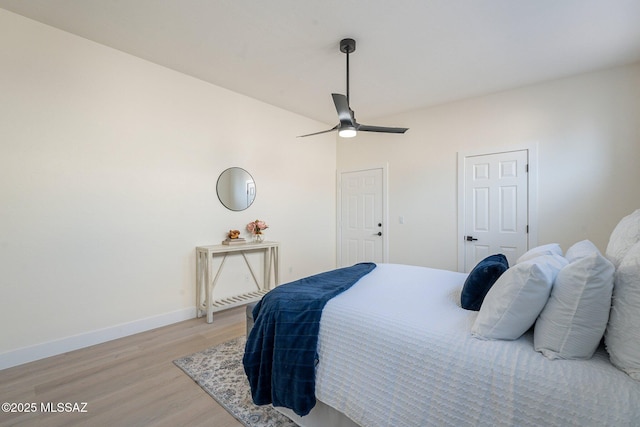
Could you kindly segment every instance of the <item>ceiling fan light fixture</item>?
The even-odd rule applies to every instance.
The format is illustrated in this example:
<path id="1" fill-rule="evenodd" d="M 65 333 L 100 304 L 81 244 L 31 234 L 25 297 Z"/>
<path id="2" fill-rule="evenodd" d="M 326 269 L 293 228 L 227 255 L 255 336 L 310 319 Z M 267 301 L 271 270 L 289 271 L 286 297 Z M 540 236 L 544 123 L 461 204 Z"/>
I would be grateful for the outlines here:
<path id="1" fill-rule="evenodd" d="M 351 138 L 356 136 L 357 134 L 355 127 L 351 126 L 348 126 L 341 128 L 338 133 L 340 137 L 345 138 Z"/>

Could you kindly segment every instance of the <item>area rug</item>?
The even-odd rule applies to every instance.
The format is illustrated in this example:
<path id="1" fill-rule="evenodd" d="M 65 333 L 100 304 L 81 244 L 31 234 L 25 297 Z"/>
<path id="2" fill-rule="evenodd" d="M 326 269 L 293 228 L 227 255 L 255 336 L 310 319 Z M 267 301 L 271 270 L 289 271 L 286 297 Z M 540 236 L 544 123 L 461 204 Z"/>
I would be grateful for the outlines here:
<path id="1" fill-rule="evenodd" d="M 252 402 L 249 384 L 243 369 L 242 360 L 245 344 L 247 338 L 243 336 L 224 343 L 193 354 L 174 361 L 174 364 L 180 368 L 232 415 L 246 427 L 292 427 L 297 426 L 294 422 L 274 409 L 272 405 L 257 406 Z"/>

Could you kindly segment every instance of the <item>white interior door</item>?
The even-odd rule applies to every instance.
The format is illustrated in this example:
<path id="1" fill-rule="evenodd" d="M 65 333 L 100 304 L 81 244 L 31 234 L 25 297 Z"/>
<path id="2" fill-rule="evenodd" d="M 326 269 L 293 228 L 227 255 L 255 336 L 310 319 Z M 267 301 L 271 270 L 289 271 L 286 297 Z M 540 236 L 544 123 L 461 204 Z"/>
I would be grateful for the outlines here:
<path id="1" fill-rule="evenodd" d="M 340 267 L 352 265 L 359 262 L 384 262 L 385 258 L 384 247 L 385 237 L 384 210 L 384 193 L 383 168 L 340 173 L 339 230 L 339 259 Z"/>
<path id="2" fill-rule="evenodd" d="M 513 265 L 519 256 L 528 249 L 528 154 L 527 150 L 514 151 L 465 157 L 464 162 L 464 233 L 463 237 L 464 253 L 464 271 L 469 272 L 482 259 L 492 254 L 501 253 L 507 257 L 509 265 Z"/>

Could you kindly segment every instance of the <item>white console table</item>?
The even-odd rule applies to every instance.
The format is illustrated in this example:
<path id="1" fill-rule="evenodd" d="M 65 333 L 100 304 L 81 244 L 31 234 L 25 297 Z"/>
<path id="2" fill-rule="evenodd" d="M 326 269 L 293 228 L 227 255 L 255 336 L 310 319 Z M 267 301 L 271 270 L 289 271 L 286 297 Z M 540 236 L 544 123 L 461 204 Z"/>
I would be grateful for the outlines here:
<path id="1" fill-rule="evenodd" d="M 271 289 L 271 279 L 273 270 L 273 285 L 277 286 L 279 282 L 279 242 L 264 241 L 259 243 L 250 243 L 231 245 L 213 245 L 196 247 L 196 287 L 197 317 L 202 317 L 206 312 L 208 324 L 213 322 L 213 313 L 219 311 L 259 300 Z M 214 299 L 213 292 L 228 255 L 238 254 L 243 257 L 258 290 L 256 290 L 221 299 Z M 263 276 L 259 281 L 245 254 L 251 252 L 262 252 L 264 265 Z M 216 255 L 222 257 L 221 264 L 214 273 L 213 259 Z"/>

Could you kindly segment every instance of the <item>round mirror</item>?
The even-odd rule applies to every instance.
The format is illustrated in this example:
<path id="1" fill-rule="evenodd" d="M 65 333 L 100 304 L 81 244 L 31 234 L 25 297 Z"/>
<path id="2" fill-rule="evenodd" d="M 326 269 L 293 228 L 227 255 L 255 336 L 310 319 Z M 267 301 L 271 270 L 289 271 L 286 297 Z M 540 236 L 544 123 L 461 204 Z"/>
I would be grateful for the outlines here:
<path id="1" fill-rule="evenodd" d="M 252 176 L 244 169 L 237 167 L 233 167 L 227 169 L 221 173 L 218 179 L 216 188 L 218 197 L 221 203 L 227 208 L 234 211 L 241 211 L 247 209 L 254 201 L 256 193 L 255 183 Z"/>

